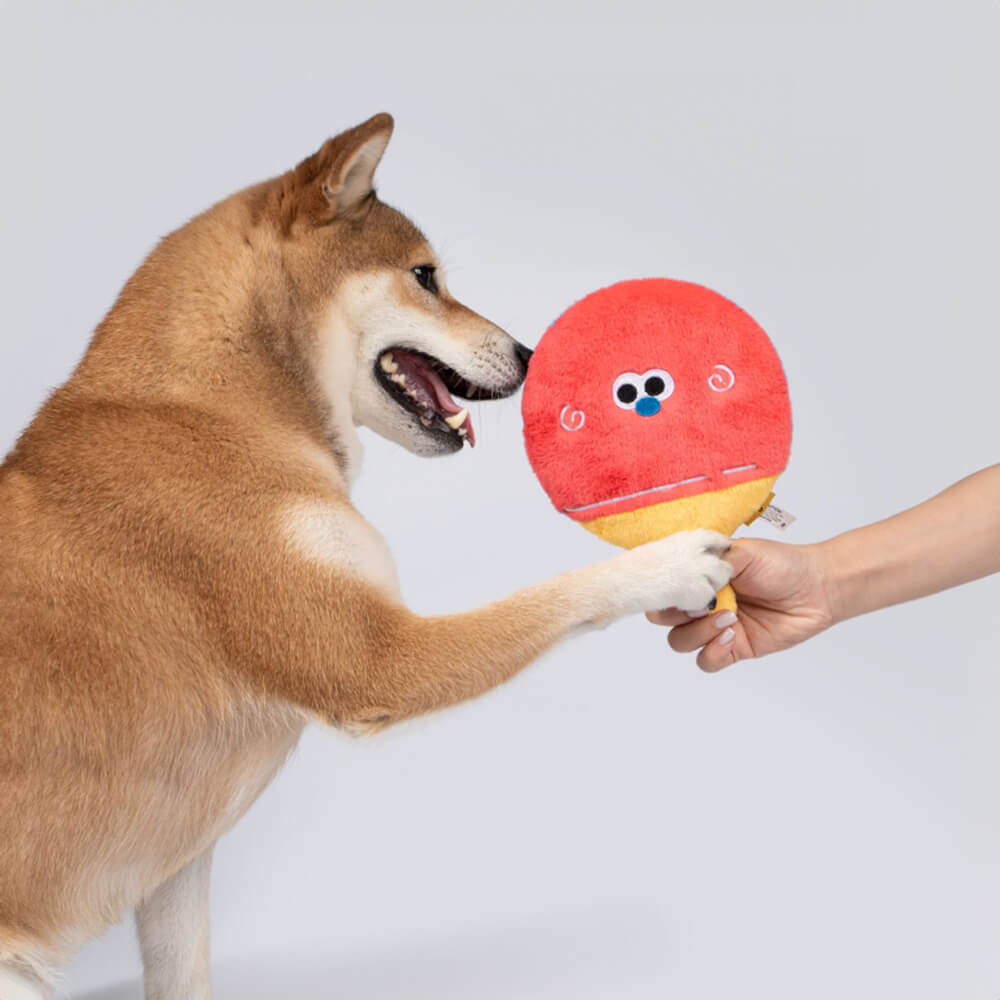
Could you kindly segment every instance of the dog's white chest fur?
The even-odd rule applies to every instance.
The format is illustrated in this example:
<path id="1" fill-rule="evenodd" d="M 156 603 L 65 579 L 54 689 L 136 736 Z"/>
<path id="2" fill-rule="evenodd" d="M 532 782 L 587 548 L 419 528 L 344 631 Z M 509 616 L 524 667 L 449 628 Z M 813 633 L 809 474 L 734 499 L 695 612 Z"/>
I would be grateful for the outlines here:
<path id="1" fill-rule="evenodd" d="M 282 513 L 282 525 L 286 538 L 299 556 L 333 569 L 344 571 L 375 585 L 386 595 L 395 598 L 399 598 L 399 584 L 396 567 L 388 548 L 379 533 L 353 509 L 316 500 L 300 500 L 289 505 Z"/>

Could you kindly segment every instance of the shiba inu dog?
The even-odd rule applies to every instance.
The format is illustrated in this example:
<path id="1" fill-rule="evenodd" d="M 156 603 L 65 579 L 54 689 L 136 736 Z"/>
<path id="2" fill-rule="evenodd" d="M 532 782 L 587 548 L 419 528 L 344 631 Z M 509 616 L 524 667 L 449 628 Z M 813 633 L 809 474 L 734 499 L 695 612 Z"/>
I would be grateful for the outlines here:
<path id="1" fill-rule="evenodd" d="M 213 844 L 259 796 L 311 720 L 362 733 L 472 698 L 498 685 L 576 629 L 659 608 L 702 609 L 728 580 L 727 539 L 704 531 L 680 535 L 568 573 L 469 613 L 421 618 L 403 606 L 387 546 L 349 501 L 362 456 L 356 428 L 361 424 L 423 456 L 446 455 L 476 442 L 466 402 L 513 394 L 523 380 L 531 351 L 452 297 L 431 247 L 407 217 L 376 198 L 372 177 L 393 129 L 383 113 L 336 137 L 291 171 L 226 199 L 162 240 L 125 286 L 72 377 L 49 398 L 0 468 L 0 673 L 5 709 L 0 725 L 0 998 L 50 997 L 55 975 L 77 946 L 135 908 L 148 998 L 198 1000 L 208 997 L 208 880 Z"/>

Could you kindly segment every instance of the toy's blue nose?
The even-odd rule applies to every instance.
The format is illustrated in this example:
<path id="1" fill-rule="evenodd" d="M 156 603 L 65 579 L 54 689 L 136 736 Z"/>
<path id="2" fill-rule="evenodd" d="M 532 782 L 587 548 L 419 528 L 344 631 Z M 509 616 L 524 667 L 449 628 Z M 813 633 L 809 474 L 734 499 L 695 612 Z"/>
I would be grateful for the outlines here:
<path id="1" fill-rule="evenodd" d="M 658 399 L 648 396 L 641 398 L 636 404 L 635 407 L 636 412 L 643 416 L 652 416 L 656 414 L 660 411 L 660 403 Z"/>

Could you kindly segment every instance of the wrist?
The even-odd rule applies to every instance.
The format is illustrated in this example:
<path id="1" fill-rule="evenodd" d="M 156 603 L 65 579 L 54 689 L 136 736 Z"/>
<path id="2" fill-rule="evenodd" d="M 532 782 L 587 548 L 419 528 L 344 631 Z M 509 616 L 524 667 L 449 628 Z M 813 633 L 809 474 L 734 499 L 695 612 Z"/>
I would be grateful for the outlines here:
<path id="1" fill-rule="evenodd" d="M 868 575 L 863 564 L 863 548 L 856 545 L 850 532 L 812 546 L 832 625 L 861 614 L 870 609 L 866 605 L 868 589 L 866 583 Z"/>
<path id="2" fill-rule="evenodd" d="M 844 619 L 841 576 L 830 540 L 807 546 L 815 569 L 820 593 L 825 604 L 831 625 L 836 624 Z"/>

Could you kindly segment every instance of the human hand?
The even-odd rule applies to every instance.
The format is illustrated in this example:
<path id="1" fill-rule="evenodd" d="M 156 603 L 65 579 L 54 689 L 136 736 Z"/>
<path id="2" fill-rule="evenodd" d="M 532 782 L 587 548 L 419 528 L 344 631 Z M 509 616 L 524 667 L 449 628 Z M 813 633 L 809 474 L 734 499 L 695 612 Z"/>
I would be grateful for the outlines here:
<path id="1" fill-rule="evenodd" d="M 836 619 L 832 606 L 824 549 L 820 546 L 800 546 L 758 539 L 735 540 L 726 557 L 735 569 L 731 583 L 737 595 L 738 612 L 721 611 L 699 617 L 674 609 L 646 613 L 653 624 L 672 626 L 667 640 L 675 651 L 686 652 L 700 650 L 696 662 L 703 671 L 715 672 L 743 659 L 762 656 L 793 646 L 829 627 Z"/>

